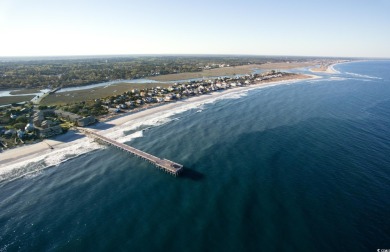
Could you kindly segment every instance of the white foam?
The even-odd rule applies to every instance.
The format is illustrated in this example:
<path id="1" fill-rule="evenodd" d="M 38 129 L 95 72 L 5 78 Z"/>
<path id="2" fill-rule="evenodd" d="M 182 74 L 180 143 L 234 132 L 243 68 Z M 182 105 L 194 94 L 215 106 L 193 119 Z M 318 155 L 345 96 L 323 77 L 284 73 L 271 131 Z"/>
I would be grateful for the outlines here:
<path id="1" fill-rule="evenodd" d="M 3 245 L 2 246 L 0 249 L 0 252 L 6 252 L 8 247 L 13 244 L 15 243 L 13 242 L 11 242 L 11 243 Z"/>
<path id="2" fill-rule="evenodd" d="M 105 147 L 95 142 L 91 139 L 87 139 L 83 138 L 75 141 L 70 145 L 66 147 L 48 152 L 36 157 L 23 161 L 11 164 L 0 169 L 0 181 L 4 180 L 13 179 L 25 176 L 35 177 L 40 171 L 49 167 L 56 166 L 66 161 L 74 158 L 81 155 L 98 149 L 105 148 Z"/>
<path id="3" fill-rule="evenodd" d="M 144 133 L 142 128 L 155 127 L 160 126 L 175 120 L 180 120 L 180 117 L 174 117 L 172 116 L 194 109 L 204 111 L 204 105 L 214 103 L 217 101 L 231 99 L 238 99 L 247 96 L 249 91 L 256 89 L 266 88 L 282 84 L 289 84 L 301 81 L 303 80 L 296 80 L 294 81 L 286 81 L 276 82 L 270 85 L 264 86 L 255 86 L 238 91 L 228 93 L 205 100 L 180 104 L 175 108 L 154 114 L 138 119 L 127 122 L 123 124 L 100 132 L 103 135 L 122 143 L 129 142 L 134 139 L 143 137 Z M 79 140 L 74 141 L 66 147 L 57 150 L 55 149 L 52 151 L 31 159 L 9 165 L 0 169 L 0 181 L 22 177 L 34 177 L 40 174 L 40 171 L 47 168 L 55 166 L 81 155 L 95 150 L 105 148 L 105 146 L 99 144 L 88 138 L 84 138 Z M 133 133 L 127 135 L 126 132 L 129 132 L 133 130 Z"/>
<path id="4" fill-rule="evenodd" d="M 180 117 L 172 117 L 175 115 L 180 114 L 193 109 L 204 110 L 204 105 L 207 104 L 213 103 L 220 100 L 231 99 L 238 99 L 247 95 L 248 89 L 243 91 L 234 93 L 231 93 L 203 101 L 195 102 L 186 104 L 173 109 L 161 112 L 158 115 L 154 114 L 138 119 L 127 122 L 119 126 L 100 132 L 100 134 L 115 140 L 122 143 L 129 142 L 134 139 L 138 138 L 143 137 L 143 132 L 142 128 L 155 127 L 160 126 L 175 120 L 180 120 Z M 137 131 L 128 135 L 125 133 L 131 131 Z"/>
<path id="5" fill-rule="evenodd" d="M 334 66 L 336 65 L 332 65 L 328 67 L 331 72 L 335 74 L 340 74 L 340 72 L 336 70 L 335 70 Z"/>
<path id="6" fill-rule="evenodd" d="M 347 79 L 348 78 L 336 77 L 329 77 L 331 78 L 326 78 L 322 79 L 312 80 L 308 81 L 308 83 L 326 82 L 335 81 L 342 81 Z"/>
<path id="7" fill-rule="evenodd" d="M 370 79 L 366 78 L 367 79 L 361 78 L 345 78 L 348 80 L 353 80 L 365 82 L 370 82 L 374 81 L 374 79 Z"/>
<path id="8" fill-rule="evenodd" d="M 122 137 L 116 140 L 119 142 L 122 143 L 128 142 L 134 139 L 143 137 L 143 130 L 139 130 L 141 131 L 138 131 L 132 134 Z"/>
<path id="9" fill-rule="evenodd" d="M 108 130 L 102 131 L 100 133 L 105 136 L 115 140 L 122 143 L 130 141 L 133 139 L 138 138 L 143 136 L 142 134 L 142 130 L 131 134 L 132 135 L 126 135 L 126 132 L 136 130 L 146 126 L 159 126 L 167 123 L 173 120 L 169 118 L 170 114 L 165 114 L 167 115 L 160 115 L 159 117 L 153 118 L 149 117 L 149 118 L 134 120 L 130 121 L 124 124 Z"/>
<path id="10" fill-rule="evenodd" d="M 345 74 L 351 75 L 357 77 L 363 78 L 374 79 L 382 79 L 382 78 L 374 76 L 365 75 L 348 72 L 345 72 Z"/>

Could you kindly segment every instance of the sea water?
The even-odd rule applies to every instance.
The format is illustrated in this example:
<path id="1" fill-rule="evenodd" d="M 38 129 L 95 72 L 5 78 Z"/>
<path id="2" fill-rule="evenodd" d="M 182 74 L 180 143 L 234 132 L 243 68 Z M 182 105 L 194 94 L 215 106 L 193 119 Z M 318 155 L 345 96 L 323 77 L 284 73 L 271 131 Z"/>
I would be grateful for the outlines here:
<path id="1" fill-rule="evenodd" d="M 156 117 L 126 124 L 115 130 L 108 129 L 106 134 L 115 139 L 160 157 L 164 157 L 185 165 L 186 170 L 179 179 L 164 173 L 147 162 L 110 147 L 101 146 L 85 139 L 64 150 L 3 170 L 0 179 L 0 251 L 277 251 L 374 251 L 390 247 L 390 62 L 386 61 L 344 63 L 335 67 L 340 73 L 334 75 L 319 74 L 323 78 L 258 89 L 227 96 L 206 104 L 194 104 L 178 111 L 169 111 Z"/>

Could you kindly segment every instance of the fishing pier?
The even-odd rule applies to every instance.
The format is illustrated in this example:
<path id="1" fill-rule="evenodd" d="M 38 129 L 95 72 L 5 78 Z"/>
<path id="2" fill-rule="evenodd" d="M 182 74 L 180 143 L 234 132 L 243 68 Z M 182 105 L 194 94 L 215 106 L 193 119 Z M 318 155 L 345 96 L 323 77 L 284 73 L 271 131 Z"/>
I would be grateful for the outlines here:
<path id="1" fill-rule="evenodd" d="M 142 151 L 133 147 L 118 142 L 114 140 L 101 135 L 96 132 L 82 128 L 78 128 L 78 130 L 102 143 L 110 145 L 134 155 L 138 157 L 148 161 L 157 167 L 177 177 L 183 169 L 183 165 L 174 162 L 167 159 L 162 159 L 148 153 Z"/>

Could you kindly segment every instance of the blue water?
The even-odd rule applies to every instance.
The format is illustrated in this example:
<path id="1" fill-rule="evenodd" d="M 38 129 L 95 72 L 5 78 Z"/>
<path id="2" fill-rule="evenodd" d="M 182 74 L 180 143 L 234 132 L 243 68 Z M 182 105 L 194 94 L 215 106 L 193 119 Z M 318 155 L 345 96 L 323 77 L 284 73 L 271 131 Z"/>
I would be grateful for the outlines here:
<path id="1" fill-rule="evenodd" d="M 112 148 L 98 149 L 39 172 L 35 175 L 0 181 L 0 251 L 45 251 L 49 250 L 72 251 L 373 251 L 390 246 L 390 61 L 344 63 L 335 67 L 340 73 L 333 77 L 323 74 L 325 78 L 254 90 L 237 99 L 220 100 L 174 116 L 174 120 L 145 130 L 142 137 L 133 139 L 129 144 L 158 156 L 168 158 L 185 165 L 187 169 L 181 178 L 176 178 L 160 171 L 150 164 Z"/>

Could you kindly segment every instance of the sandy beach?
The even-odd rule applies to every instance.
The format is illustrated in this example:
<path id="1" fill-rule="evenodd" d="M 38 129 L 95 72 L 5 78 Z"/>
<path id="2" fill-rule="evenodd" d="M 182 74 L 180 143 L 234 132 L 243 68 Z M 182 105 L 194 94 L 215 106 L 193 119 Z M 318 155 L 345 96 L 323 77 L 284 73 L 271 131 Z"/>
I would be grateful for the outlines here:
<path id="1" fill-rule="evenodd" d="M 204 103 L 226 95 L 232 94 L 258 88 L 270 86 L 286 84 L 309 78 L 320 78 L 315 75 L 298 75 L 292 78 L 275 81 L 257 83 L 249 86 L 233 88 L 218 92 L 214 92 L 209 94 L 193 97 L 187 99 L 161 105 L 162 106 L 156 106 L 136 112 L 127 113 L 113 119 L 109 119 L 90 128 L 97 130 L 102 130 L 106 129 L 107 132 L 113 131 L 117 127 L 135 120 L 141 120 L 145 118 L 149 118 L 167 111 L 187 106 L 194 103 Z M 36 158 L 54 153 L 59 153 L 62 149 L 70 146 L 80 139 L 85 138 L 85 136 L 78 132 L 73 130 L 71 130 L 65 134 L 52 139 L 47 139 L 41 142 L 12 149 L 0 153 L 0 170 L 7 170 L 8 166 Z M 107 124 L 110 127 L 107 129 Z"/>
<path id="2" fill-rule="evenodd" d="M 335 74 L 339 73 L 338 71 L 333 68 L 337 63 L 333 64 L 327 65 L 325 65 L 315 68 L 311 68 L 310 71 L 314 73 L 320 73 Z"/>
<path id="3" fill-rule="evenodd" d="M 310 71 L 314 73 L 319 73 L 336 74 L 340 74 L 338 73 L 340 72 L 333 68 L 336 66 L 336 65 L 346 63 L 351 62 L 351 60 L 339 60 L 337 61 L 323 62 L 318 65 L 315 67 L 310 68 Z M 353 62 L 358 62 L 363 61 L 365 60 L 353 60 Z"/>

